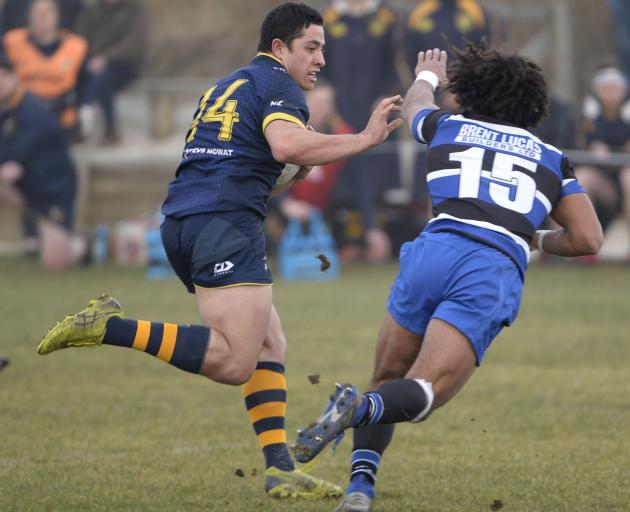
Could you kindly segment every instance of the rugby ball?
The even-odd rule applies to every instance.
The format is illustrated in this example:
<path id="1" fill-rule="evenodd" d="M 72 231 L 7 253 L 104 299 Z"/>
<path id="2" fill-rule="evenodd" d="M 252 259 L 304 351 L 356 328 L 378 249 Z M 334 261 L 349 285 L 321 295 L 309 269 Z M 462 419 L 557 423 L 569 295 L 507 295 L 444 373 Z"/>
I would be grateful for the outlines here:
<path id="1" fill-rule="evenodd" d="M 294 164 L 288 163 L 284 165 L 284 166 L 274 186 L 276 188 L 285 185 L 294 178 L 296 174 L 300 171 L 301 167 L 302 166 Z"/>

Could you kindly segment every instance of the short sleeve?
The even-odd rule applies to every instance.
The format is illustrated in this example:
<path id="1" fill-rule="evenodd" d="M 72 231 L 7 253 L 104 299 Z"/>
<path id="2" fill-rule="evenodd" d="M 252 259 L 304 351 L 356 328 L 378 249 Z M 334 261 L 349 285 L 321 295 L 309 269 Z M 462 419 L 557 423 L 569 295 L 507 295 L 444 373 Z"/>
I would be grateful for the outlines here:
<path id="1" fill-rule="evenodd" d="M 431 108 L 425 108 L 427 109 L 420 110 L 414 117 L 412 125 L 412 135 L 417 141 L 422 143 L 427 144 L 431 141 L 435 134 L 440 123 L 449 116 L 452 114 L 444 110 Z"/>
<path id="2" fill-rule="evenodd" d="M 561 198 L 577 193 L 581 193 L 585 192 L 583 188 L 575 176 L 573 168 L 567 157 L 564 157 L 561 164 L 562 172 L 562 183 L 561 187 L 560 198 Z"/>
<path id="3" fill-rule="evenodd" d="M 276 120 L 282 120 L 294 123 L 305 129 L 309 114 L 304 95 L 295 82 L 287 76 L 287 78 L 282 80 L 277 80 L 272 86 L 266 98 L 264 99 L 262 128 L 263 132 L 270 123 Z"/>

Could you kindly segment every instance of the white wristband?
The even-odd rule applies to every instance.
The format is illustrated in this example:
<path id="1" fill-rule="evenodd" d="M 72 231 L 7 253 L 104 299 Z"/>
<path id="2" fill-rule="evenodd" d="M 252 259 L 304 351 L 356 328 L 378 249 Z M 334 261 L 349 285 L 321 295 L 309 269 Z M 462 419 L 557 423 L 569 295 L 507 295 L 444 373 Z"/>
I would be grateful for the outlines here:
<path id="1" fill-rule="evenodd" d="M 548 252 L 544 250 L 543 245 L 543 241 L 546 235 L 553 231 L 551 230 L 541 230 L 537 231 L 538 235 L 537 246 L 538 250 L 542 253 Z"/>
<path id="2" fill-rule="evenodd" d="M 439 83 L 439 79 L 436 73 L 426 70 L 424 70 L 417 74 L 415 81 L 422 80 L 427 81 L 432 87 L 434 91 L 437 88 Z"/>

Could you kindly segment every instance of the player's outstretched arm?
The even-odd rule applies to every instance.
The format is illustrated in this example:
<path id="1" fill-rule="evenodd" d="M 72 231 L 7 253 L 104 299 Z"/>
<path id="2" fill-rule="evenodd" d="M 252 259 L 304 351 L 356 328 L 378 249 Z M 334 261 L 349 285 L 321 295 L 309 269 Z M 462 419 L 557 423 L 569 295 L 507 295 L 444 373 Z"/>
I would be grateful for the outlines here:
<path id="1" fill-rule="evenodd" d="M 364 130 L 357 134 L 329 135 L 303 129 L 293 123 L 281 120 L 277 120 L 270 123 L 265 130 L 265 136 L 271 148 L 274 158 L 280 162 L 288 162 L 304 166 L 320 165 L 348 158 L 353 156 L 379 144 L 386 140 L 390 133 L 402 124 L 402 120 L 398 118 L 391 121 L 387 120 L 391 113 L 400 111 L 399 103 L 401 99 L 400 95 L 383 99 L 374 110 Z"/>
<path id="2" fill-rule="evenodd" d="M 416 80 L 410 87 L 405 97 L 402 108 L 402 117 L 413 131 L 412 123 L 416 113 L 425 108 L 436 108 L 434 94 L 435 88 L 439 85 L 444 86 L 447 82 L 446 72 L 447 52 L 436 48 L 432 50 L 420 51 L 418 54 L 417 64 L 415 70 L 416 76 Z"/>
<path id="3" fill-rule="evenodd" d="M 541 242 L 543 251 L 552 254 L 568 257 L 597 254 L 603 243 L 603 236 L 602 229 L 591 202 L 586 193 L 577 193 L 562 198 L 557 204 L 551 213 L 551 217 L 563 227 L 559 229 L 550 231 L 537 231 L 532 241 L 532 249 L 541 248 Z"/>

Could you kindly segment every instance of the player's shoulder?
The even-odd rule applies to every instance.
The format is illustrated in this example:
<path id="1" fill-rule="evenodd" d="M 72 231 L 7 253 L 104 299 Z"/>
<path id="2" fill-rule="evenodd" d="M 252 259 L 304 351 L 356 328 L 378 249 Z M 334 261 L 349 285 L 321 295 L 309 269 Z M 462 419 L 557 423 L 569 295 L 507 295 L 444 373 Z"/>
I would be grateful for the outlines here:
<path id="1" fill-rule="evenodd" d="M 254 86 L 260 94 L 264 96 L 265 94 L 278 87 L 292 89 L 299 88 L 295 82 L 288 73 L 282 62 L 271 54 L 264 52 L 259 52 L 251 63 L 246 67 L 239 70 L 241 74 L 245 75 L 251 79 Z"/>

